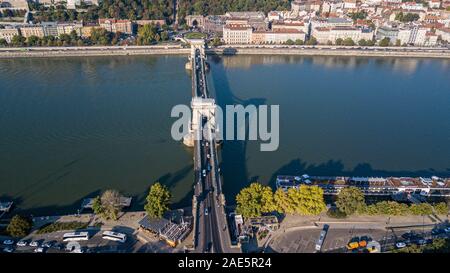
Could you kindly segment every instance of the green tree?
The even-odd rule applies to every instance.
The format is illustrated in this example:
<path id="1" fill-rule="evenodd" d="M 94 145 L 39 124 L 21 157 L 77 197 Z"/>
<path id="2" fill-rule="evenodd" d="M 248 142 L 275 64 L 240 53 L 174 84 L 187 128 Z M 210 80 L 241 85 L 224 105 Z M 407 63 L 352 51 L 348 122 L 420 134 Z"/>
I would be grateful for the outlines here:
<path id="1" fill-rule="evenodd" d="M 303 45 L 304 43 L 304 41 L 300 39 L 296 39 L 295 42 L 296 45 Z"/>
<path id="2" fill-rule="evenodd" d="M 11 220 L 6 229 L 8 233 L 8 234 L 14 237 L 23 237 L 29 234 L 30 231 L 32 226 L 32 220 L 27 217 L 22 216 L 18 215 L 15 215 Z"/>
<path id="3" fill-rule="evenodd" d="M 358 45 L 361 46 L 367 46 L 367 41 L 364 39 L 362 39 L 358 41 Z"/>
<path id="4" fill-rule="evenodd" d="M 163 217 L 164 213 L 169 210 L 169 203 L 172 196 L 169 190 L 166 186 L 161 184 L 158 182 L 153 184 L 150 188 L 149 194 L 146 198 L 147 202 L 145 206 L 145 210 L 150 217 L 154 217 L 159 218 Z"/>
<path id="5" fill-rule="evenodd" d="M 433 206 L 427 203 L 421 203 L 419 204 L 412 204 L 409 208 L 412 215 L 429 215 L 433 213 Z"/>
<path id="6" fill-rule="evenodd" d="M 23 46 L 25 44 L 26 38 L 22 37 L 24 36 L 18 35 L 14 35 L 16 36 L 13 36 L 11 40 L 11 44 L 14 46 Z"/>
<path id="7" fill-rule="evenodd" d="M 162 31 L 164 32 L 161 32 L 160 36 L 162 41 L 167 41 L 169 37 L 169 35 L 167 31 Z"/>
<path id="8" fill-rule="evenodd" d="M 323 189 L 317 186 L 311 186 L 301 185 L 298 189 L 292 188 L 288 190 L 289 199 L 291 200 L 293 208 L 296 214 L 305 215 L 318 215 L 326 209 L 326 205 L 323 196 Z"/>
<path id="9" fill-rule="evenodd" d="M 354 46 L 355 44 L 355 42 L 350 38 L 346 38 L 345 40 L 344 38 L 343 45 L 346 46 Z"/>
<path id="10" fill-rule="evenodd" d="M 351 215 L 360 210 L 365 206 L 365 200 L 364 195 L 361 190 L 355 187 L 347 187 L 342 189 L 341 189 L 337 196 L 336 205 L 336 207 L 347 215 Z"/>
<path id="11" fill-rule="evenodd" d="M 434 209 L 436 213 L 436 214 L 445 215 L 449 213 L 449 209 L 448 205 L 444 202 L 440 202 L 440 203 L 434 205 Z"/>
<path id="12" fill-rule="evenodd" d="M 118 191 L 109 189 L 105 191 L 101 196 L 95 198 L 93 202 L 93 207 L 94 213 L 98 215 L 107 220 L 111 219 L 112 220 L 117 220 L 120 212 L 122 208 L 121 203 L 122 195 Z"/>
<path id="13" fill-rule="evenodd" d="M 215 36 L 212 41 L 212 45 L 216 47 L 221 45 L 222 44 L 220 38 L 216 36 Z"/>
<path id="14" fill-rule="evenodd" d="M 389 46 L 390 42 L 390 38 L 386 37 L 384 38 L 379 42 L 379 46 L 384 47 L 385 47 Z"/>
<path id="15" fill-rule="evenodd" d="M 157 33 L 157 28 L 155 25 L 151 24 L 147 24 L 140 27 L 139 26 L 138 33 L 138 38 L 142 44 L 147 45 L 152 44 L 155 40 Z"/>
<path id="16" fill-rule="evenodd" d="M 343 39 L 342 38 L 338 38 L 337 40 L 336 38 L 335 44 L 338 45 L 342 45 L 343 41 Z"/>
<path id="17" fill-rule="evenodd" d="M 288 39 L 285 43 L 287 44 L 285 45 L 294 45 L 294 41 L 292 39 Z"/>
<path id="18" fill-rule="evenodd" d="M 271 212 L 277 210 L 273 197 L 273 193 L 270 187 L 261 185 L 261 184 L 256 182 L 251 184 L 247 187 L 242 189 L 236 197 L 236 201 L 237 205 L 236 209 L 237 213 L 241 214 L 245 217 L 255 217 L 260 216 L 264 213 Z"/>
<path id="19" fill-rule="evenodd" d="M 274 200 L 276 208 L 276 209 L 279 213 L 294 214 L 295 210 L 293 206 L 293 203 L 286 191 L 280 188 L 279 188 L 275 191 L 274 196 Z"/>
<path id="20" fill-rule="evenodd" d="M 317 45 L 317 43 L 318 43 L 316 38 L 315 37 L 311 37 L 306 43 L 308 45 Z"/>
<path id="21" fill-rule="evenodd" d="M 0 46 L 2 47 L 6 47 L 8 44 L 6 40 L 6 39 L 1 38 L 0 41 Z"/>

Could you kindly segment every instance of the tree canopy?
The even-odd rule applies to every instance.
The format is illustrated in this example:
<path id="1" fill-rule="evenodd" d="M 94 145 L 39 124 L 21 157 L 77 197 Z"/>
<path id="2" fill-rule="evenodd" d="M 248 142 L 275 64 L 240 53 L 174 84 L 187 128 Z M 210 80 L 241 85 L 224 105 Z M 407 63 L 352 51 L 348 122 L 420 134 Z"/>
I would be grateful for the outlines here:
<path id="1" fill-rule="evenodd" d="M 146 199 L 147 201 L 145 208 L 147 214 L 151 217 L 161 218 L 165 212 L 169 210 L 169 206 L 170 200 L 172 196 L 169 190 L 166 186 L 161 184 L 158 182 L 153 184 L 150 188 L 149 194 Z"/>
<path id="2" fill-rule="evenodd" d="M 276 208 L 273 197 L 273 193 L 270 187 L 255 182 L 251 184 L 247 187 L 242 189 L 236 197 L 237 207 L 236 209 L 237 213 L 241 214 L 245 217 L 255 217 L 260 216 L 264 213 L 272 212 L 276 210 Z"/>
<path id="3" fill-rule="evenodd" d="M 30 231 L 32 226 L 32 220 L 27 217 L 26 217 L 19 215 L 15 215 L 11 220 L 6 229 L 9 235 L 10 235 L 14 237 L 24 237 L 29 234 Z"/>
<path id="4" fill-rule="evenodd" d="M 339 194 L 337 195 L 336 206 L 339 210 L 343 212 L 347 215 L 350 215 L 356 212 L 362 208 L 365 204 L 365 200 L 364 195 L 361 191 L 361 190 L 355 187 L 348 187 L 340 190 Z"/>
<path id="5" fill-rule="evenodd" d="M 121 200 L 122 196 L 118 191 L 114 190 L 106 190 L 102 195 L 97 197 L 94 199 L 93 208 L 95 214 L 99 215 L 103 218 L 107 220 L 109 219 L 113 220 L 117 220 L 120 212 L 122 208 L 121 204 Z"/>

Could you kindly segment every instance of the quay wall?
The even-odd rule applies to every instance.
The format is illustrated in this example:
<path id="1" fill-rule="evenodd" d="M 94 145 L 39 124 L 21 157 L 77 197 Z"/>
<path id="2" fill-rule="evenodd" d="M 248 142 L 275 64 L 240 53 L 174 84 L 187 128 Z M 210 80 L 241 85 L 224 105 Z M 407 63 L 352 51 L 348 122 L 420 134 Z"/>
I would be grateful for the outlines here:
<path id="1" fill-rule="evenodd" d="M 342 48 L 332 49 L 328 47 L 290 48 L 278 48 L 247 46 L 245 47 L 220 46 L 222 47 L 206 49 L 206 53 L 210 55 L 287 55 L 310 56 L 339 56 L 378 57 L 399 57 L 422 58 L 433 58 L 450 59 L 450 50 L 446 49 L 439 50 L 427 48 L 411 49 L 401 48 L 377 50 L 372 49 L 364 50 L 352 48 Z M 190 49 L 181 47 L 180 45 L 172 45 L 168 46 L 133 46 L 125 47 L 121 46 L 95 47 L 53 47 L 44 48 L 40 47 L 30 48 L 0 48 L 0 58 L 46 57 L 68 57 L 72 56 L 76 57 L 95 56 L 122 56 L 145 55 L 190 55 Z"/>

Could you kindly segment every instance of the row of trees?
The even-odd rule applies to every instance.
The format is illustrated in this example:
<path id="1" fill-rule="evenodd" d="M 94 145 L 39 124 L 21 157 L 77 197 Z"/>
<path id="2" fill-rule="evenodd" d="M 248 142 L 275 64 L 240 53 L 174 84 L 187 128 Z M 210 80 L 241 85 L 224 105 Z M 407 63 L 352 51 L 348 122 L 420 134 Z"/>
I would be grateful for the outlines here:
<path id="1" fill-rule="evenodd" d="M 137 39 L 136 41 L 137 45 L 148 45 L 156 43 L 161 41 L 165 41 L 169 39 L 169 35 L 167 31 L 165 30 L 160 32 L 158 27 L 156 25 L 150 24 L 145 24 L 147 25 L 140 26 L 138 30 L 138 34 Z"/>
<path id="2" fill-rule="evenodd" d="M 337 197 L 336 206 L 343 215 L 351 215 L 356 213 L 370 215 L 390 215 L 394 216 L 417 215 L 428 215 L 433 213 L 442 214 L 447 214 L 449 209 L 447 204 L 442 202 L 434 205 L 426 203 L 415 204 L 409 205 L 392 201 L 383 201 L 368 205 L 366 204 L 364 195 L 361 190 L 355 187 L 342 188 Z"/>
<path id="3" fill-rule="evenodd" d="M 264 186 L 259 183 L 253 183 L 249 186 L 242 189 L 236 197 L 236 201 L 237 205 L 236 209 L 237 213 L 241 214 L 245 217 L 256 217 L 266 213 L 276 212 L 289 214 L 310 215 L 317 215 L 324 211 L 326 207 L 323 195 L 323 190 L 316 186 L 307 186 L 303 185 L 297 189 L 292 188 L 286 192 L 281 189 L 279 189 L 274 193 L 269 186 Z"/>
<path id="4" fill-rule="evenodd" d="M 323 196 L 323 190 L 317 186 L 312 186 L 302 185 L 298 188 L 291 188 L 286 191 L 279 189 L 273 192 L 271 188 L 255 182 L 242 189 L 236 197 L 236 212 L 246 217 L 256 217 L 268 213 L 276 212 L 287 214 L 310 215 L 318 215 L 326 209 L 325 202 Z M 392 201 L 384 201 L 366 205 L 364 193 L 356 187 L 348 187 L 342 189 L 337 197 L 336 206 L 340 213 L 339 215 L 343 217 L 354 214 L 403 216 L 406 215 L 427 215 L 435 213 L 440 214 L 447 214 L 449 210 L 448 204 L 442 202 L 433 205 L 426 203 L 408 205 Z"/>
<path id="5" fill-rule="evenodd" d="M 180 14 L 184 15 L 189 14 L 199 14 L 203 15 L 218 14 L 223 14 L 229 11 L 260 11 L 266 13 L 272 10 L 286 10 L 290 9 L 289 0 L 180 0 L 179 3 L 180 8 L 179 9 Z"/>
<path id="6" fill-rule="evenodd" d="M 26 10 L 19 10 L 3 9 L 5 10 L 0 10 L 0 18 L 18 17 L 24 17 Z"/>
<path id="7" fill-rule="evenodd" d="M 403 22 L 410 22 L 419 20 L 420 16 L 418 14 L 414 13 L 409 13 L 403 14 L 405 13 L 401 12 L 397 14 L 396 13 L 395 20 L 397 20 Z"/>
<path id="8" fill-rule="evenodd" d="M 78 12 L 75 10 L 68 10 L 62 5 L 48 7 L 38 4 L 33 4 L 32 8 L 35 12 L 34 17 L 37 21 L 71 21 L 75 20 L 94 21 L 100 18 L 110 18 L 135 20 L 144 19 L 164 19 L 168 22 L 171 22 L 173 18 L 173 1 L 157 0 L 102 0 L 98 6 L 91 6 L 85 7 L 84 11 Z"/>
<path id="9" fill-rule="evenodd" d="M 68 34 L 63 34 L 58 37 L 52 36 L 39 37 L 35 36 L 31 36 L 27 38 L 17 35 L 13 37 L 10 44 L 4 39 L 0 39 L 0 46 L 5 47 L 8 45 L 17 47 L 28 46 L 71 46 L 108 45 L 115 45 L 119 44 L 121 38 L 125 38 L 123 34 L 119 32 L 113 33 L 100 28 L 94 28 L 91 33 L 91 37 L 80 37 L 75 30 Z M 169 40 L 169 35 L 167 31 L 159 31 L 157 27 L 153 25 L 145 25 L 139 28 L 138 35 L 136 41 L 136 45 L 148 45 Z"/>
<path id="10" fill-rule="evenodd" d="M 107 190 L 100 195 L 94 198 L 93 206 L 93 210 L 95 214 L 106 220 L 117 220 L 122 209 L 121 199 L 124 197 L 116 190 Z M 152 217 L 161 218 L 165 212 L 169 210 L 169 206 L 170 200 L 172 196 L 170 192 L 167 187 L 159 183 L 154 183 L 150 188 L 149 194 L 146 199 L 146 204 L 144 208 L 149 216 Z"/>
<path id="11" fill-rule="evenodd" d="M 15 47 L 28 46 L 77 46 L 100 45 L 114 45 L 118 43 L 120 38 L 123 35 L 120 33 L 113 33 L 109 32 L 104 29 L 93 29 L 90 38 L 81 38 L 74 30 L 69 34 L 63 34 L 58 37 L 52 36 L 47 36 L 43 37 L 33 36 L 26 38 L 20 35 L 13 36 L 9 45 L 6 41 L 7 40 L 0 39 L 0 46 L 6 46 L 10 45 Z"/>

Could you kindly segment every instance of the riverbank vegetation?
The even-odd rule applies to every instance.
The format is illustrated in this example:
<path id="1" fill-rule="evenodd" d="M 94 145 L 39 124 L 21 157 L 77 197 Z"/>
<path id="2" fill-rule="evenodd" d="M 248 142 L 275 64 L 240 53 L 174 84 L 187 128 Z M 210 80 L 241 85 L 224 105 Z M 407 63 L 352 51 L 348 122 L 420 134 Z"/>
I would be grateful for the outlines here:
<path id="1" fill-rule="evenodd" d="M 116 190 L 110 190 L 105 190 L 101 196 L 98 196 L 94 199 L 92 208 L 95 214 L 106 220 L 117 220 L 120 213 L 122 209 L 121 200 L 124 197 Z"/>
<path id="2" fill-rule="evenodd" d="M 291 188 L 286 191 L 278 188 L 274 193 L 269 186 L 265 186 L 259 183 L 252 183 L 247 187 L 243 188 L 236 197 L 236 212 L 246 217 L 256 217 L 266 214 L 275 212 L 285 214 L 310 215 L 318 215 L 326 210 L 323 191 L 320 187 L 303 185 L 297 188 Z M 393 201 L 383 201 L 371 204 L 366 204 L 365 196 L 359 188 L 353 187 L 348 187 L 341 190 L 337 197 L 335 204 L 337 208 L 331 208 L 327 211 L 327 215 L 334 218 L 344 218 L 354 214 L 375 216 L 375 215 L 398 216 L 417 216 L 435 214 L 443 215 L 448 213 L 449 209 L 448 205 L 444 202 L 433 204 L 426 203 L 412 204 L 410 205 Z"/>
<path id="3" fill-rule="evenodd" d="M 280 189 L 279 189 L 274 193 L 269 186 L 264 186 L 259 183 L 252 183 L 249 187 L 243 188 L 236 197 L 237 206 L 236 211 L 246 217 L 256 217 L 266 213 L 276 212 L 288 214 L 311 215 L 317 215 L 324 211 L 326 207 L 323 197 L 323 190 L 316 186 L 307 186 L 303 185 L 297 189 L 293 188 L 290 189 L 286 192 Z"/>
<path id="4" fill-rule="evenodd" d="M 362 191 L 355 187 L 349 187 L 341 190 L 337 196 L 336 205 L 337 209 L 342 213 L 336 213 L 337 218 L 343 215 L 361 214 L 359 215 L 376 215 L 399 216 L 407 216 L 411 215 L 415 216 L 435 214 L 439 214 L 443 215 L 448 213 L 449 209 L 448 205 L 446 203 L 442 202 L 434 204 L 425 203 L 413 204 L 409 205 L 404 203 L 400 203 L 395 201 L 383 201 L 367 205 L 365 201 L 365 197 Z M 333 213 L 330 211 L 329 215 Z"/>
<path id="5" fill-rule="evenodd" d="M 156 182 L 150 188 L 149 194 L 146 198 L 147 202 L 144 208 L 147 213 L 150 217 L 162 218 L 165 212 L 169 211 L 169 206 L 170 200 L 172 196 L 169 190 L 166 186 Z"/>
<path id="6" fill-rule="evenodd" d="M 71 221 L 73 222 L 56 222 L 48 224 L 42 227 L 38 230 L 35 232 L 38 234 L 43 234 L 50 233 L 58 231 L 71 230 L 76 230 L 83 229 L 87 228 L 89 223 L 85 222 Z"/>
<path id="7" fill-rule="evenodd" d="M 32 227 L 32 222 L 30 218 L 19 215 L 15 215 L 11 220 L 6 229 L 6 233 L 11 236 L 14 237 L 23 237 L 29 234 L 30 231 Z"/>

